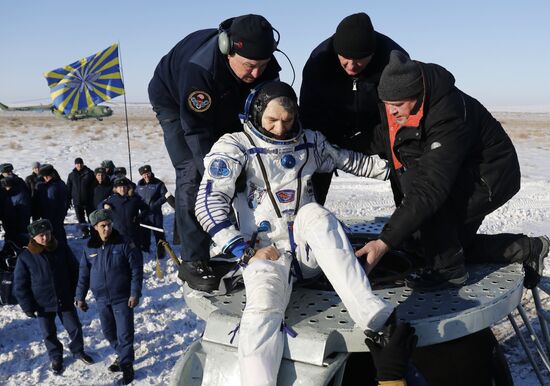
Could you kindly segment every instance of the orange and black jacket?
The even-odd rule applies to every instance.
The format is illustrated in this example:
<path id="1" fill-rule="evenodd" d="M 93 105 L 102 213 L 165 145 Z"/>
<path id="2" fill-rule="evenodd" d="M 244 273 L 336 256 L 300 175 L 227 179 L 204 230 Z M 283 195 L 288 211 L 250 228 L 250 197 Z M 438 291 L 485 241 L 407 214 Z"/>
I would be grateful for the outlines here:
<path id="1" fill-rule="evenodd" d="M 381 155 L 392 163 L 392 184 L 397 208 L 379 237 L 394 249 L 428 219 L 448 200 L 464 223 L 482 218 L 509 200 L 520 189 L 520 170 L 516 152 L 510 139 L 500 124 L 480 102 L 456 88 L 453 75 L 439 65 L 420 63 L 424 84 L 424 93 L 419 111 L 408 119 L 407 124 L 399 128 L 392 124 L 393 117 L 386 111 L 385 107 L 381 107 L 382 123 L 380 130 L 384 151 Z"/>

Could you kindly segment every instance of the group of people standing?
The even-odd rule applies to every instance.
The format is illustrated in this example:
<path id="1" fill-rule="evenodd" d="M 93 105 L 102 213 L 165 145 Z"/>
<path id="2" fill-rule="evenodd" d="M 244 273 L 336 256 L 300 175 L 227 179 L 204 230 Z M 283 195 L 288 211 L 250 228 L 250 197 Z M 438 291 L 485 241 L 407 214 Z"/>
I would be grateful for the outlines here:
<path id="1" fill-rule="evenodd" d="M 54 374 L 61 374 L 64 368 L 63 347 L 57 336 L 55 317 L 59 317 L 70 338 L 69 348 L 74 357 L 90 365 L 96 360 L 84 350 L 82 326 L 75 306 L 85 313 L 88 309 L 86 298 L 89 289 L 93 291 L 104 336 L 116 353 L 116 360 L 107 368 L 112 372 L 122 372 L 121 384 L 129 384 L 134 378 L 134 308 L 139 304 L 143 278 L 143 251 L 149 252 L 151 235 L 149 229 L 141 230 L 139 223 L 145 223 L 159 229 L 155 231 L 156 240 L 164 240 L 162 206 L 170 196 L 163 182 L 154 176 L 150 164 L 138 168 L 142 178 L 135 184 L 125 177 L 125 168 L 115 168 L 112 161 L 106 160 L 92 172 L 78 156 L 65 184 L 52 165 L 32 164 L 33 173 L 24 181 L 13 173 L 13 166 L 9 164 L 0 165 L 2 189 L 0 218 L 5 231 L 4 248 L 11 244 L 22 249 L 16 259 L 13 286 L 13 293 L 21 308 L 28 317 L 37 318 Z M 88 239 L 83 250 L 75 254 L 68 244 L 64 227 L 64 219 L 71 205 L 75 211 L 83 237 Z M 163 258 L 164 247 L 156 254 Z"/>
<path id="2" fill-rule="evenodd" d="M 465 262 L 523 263 L 526 287 L 531 288 L 540 281 L 549 247 L 548 236 L 531 237 L 521 234 L 477 235 L 484 217 L 507 202 L 520 188 L 520 168 L 513 144 L 500 124 L 480 102 L 456 88 L 453 75 L 440 65 L 412 60 L 403 47 L 375 30 L 368 15 L 359 12 L 342 19 L 334 34 L 316 46 L 304 67 L 299 102 L 291 87 L 279 81 L 279 66 L 273 54 L 278 48 L 279 34 L 262 15 L 244 15 L 223 21 L 217 29 L 200 30 L 187 36 L 162 58 L 149 85 L 149 97 L 164 134 L 165 144 L 176 173 L 176 218 L 183 247 L 180 275 L 194 290 L 213 291 L 220 282 L 209 265 L 211 240 L 222 249 L 225 257 L 240 264 L 248 298 L 239 329 L 239 358 L 242 385 L 275 384 L 282 354 L 284 315 L 293 281 L 324 271 L 356 323 L 370 338 L 390 322 L 391 307 L 372 294 L 367 276 L 384 255 L 394 248 L 408 251 L 422 269 L 405 281 L 409 287 L 426 290 L 463 285 L 469 280 Z M 335 167 L 364 176 L 390 178 L 396 208 L 379 237 L 354 252 L 334 215 L 323 207 Z M 390 379 L 378 376 L 379 380 L 397 380 L 395 372 Z M 355 257 L 365 257 L 362 267 Z"/>

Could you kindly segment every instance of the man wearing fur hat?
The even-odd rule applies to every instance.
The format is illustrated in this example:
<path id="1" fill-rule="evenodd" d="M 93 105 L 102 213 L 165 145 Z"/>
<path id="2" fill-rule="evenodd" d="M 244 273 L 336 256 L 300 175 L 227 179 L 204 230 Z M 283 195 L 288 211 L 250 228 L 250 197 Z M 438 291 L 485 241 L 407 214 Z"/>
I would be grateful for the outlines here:
<path id="1" fill-rule="evenodd" d="M 528 288 L 534 287 L 540 279 L 544 266 L 543 260 L 548 253 L 549 241 L 547 236 L 531 237 L 521 234 L 502 234 L 488 235 L 476 234 L 484 217 L 506 203 L 520 188 L 520 172 L 518 158 L 512 142 L 500 124 L 480 102 L 456 88 L 454 76 L 439 65 L 413 61 L 401 52 L 392 51 L 389 63 L 382 73 L 377 92 L 384 103 L 383 129 L 385 148 L 382 155 L 392 164 L 392 175 L 396 182 L 393 186 L 397 208 L 377 240 L 370 242 L 357 252 L 357 256 L 367 254 L 367 269 L 371 269 L 388 250 L 401 246 L 412 234 L 419 243 L 421 252 L 428 265 L 421 275 L 407 281 L 409 286 L 428 289 L 449 285 L 460 286 L 469 278 L 464 266 L 465 261 L 479 262 L 486 261 L 503 263 L 522 262 L 526 273 L 524 285 Z"/>
<path id="2" fill-rule="evenodd" d="M 36 161 L 31 164 L 32 173 L 25 178 L 25 182 L 29 190 L 31 200 L 34 196 L 36 191 L 36 187 L 39 182 L 43 182 L 43 178 L 39 176 L 40 162 Z M 35 209 L 33 205 L 32 212 L 32 221 L 39 219 L 39 218 L 36 212 L 36 207 Z"/>
<path id="3" fill-rule="evenodd" d="M 39 175 L 45 180 L 38 184 L 36 192 L 33 199 L 36 210 L 39 217 L 47 219 L 51 222 L 53 228 L 52 232 L 55 237 L 57 242 L 67 244 L 66 233 L 64 227 L 64 220 L 66 216 L 68 208 L 69 193 L 66 184 L 60 177 L 56 169 L 50 164 L 43 164 L 39 170 Z"/>
<path id="4" fill-rule="evenodd" d="M 56 375 L 63 371 L 63 347 L 57 336 L 55 319 L 57 315 L 65 328 L 70 338 L 69 349 L 74 356 L 87 364 L 93 364 L 94 360 L 84 351 L 82 327 L 73 303 L 78 276 L 78 263 L 72 251 L 66 244 L 58 243 L 52 232 L 52 226 L 49 220 L 41 219 L 29 224 L 28 229 L 31 239 L 26 249 L 18 256 L 14 276 L 14 294 L 22 310 L 27 316 L 38 319 L 40 330 L 50 357 L 52 369 Z"/>
<path id="5" fill-rule="evenodd" d="M 133 364 L 134 360 L 134 308 L 138 306 L 141 295 L 143 276 L 143 261 L 141 252 L 133 242 L 113 229 L 113 216 L 110 210 L 100 209 L 93 212 L 90 216 L 90 222 L 93 227 L 90 238 L 84 250 L 80 263 L 80 269 L 76 294 L 77 305 L 84 313 L 89 309 L 85 299 L 90 288 L 96 300 L 103 334 L 115 351 L 117 356 L 113 364 L 108 367 L 109 371 L 116 372 L 122 371 L 123 375 L 121 380 L 121 384 L 130 384 L 134 378 Z"/>
<path id="6" fill-rule="evenodd" d="M 106 173 L 105 168 L 99 167 L 94 169 L 95 179 L 96 179 L 93 191 L 93 205 L 95 209 L 100 209 L 103 201 L 109 197 L 113 192 L 113 188 L 111 180 L 108 177 Z"/>
<path id="7" fill-rule="evenodd" d="M 137 170 L 142 177 L 137 183 L 136 194 L 142 198 L 145 203 L 149 206 L 149 214 L 143 217 L 144 223 L 158 228 L 163 229 L 163 219 L 162 206 L 167 200 L 169 194 L 163 181 L 155 177 L 153 173 L 150 165 L 144 165 Z M 141 249 L 145 252 L 149 252 L 150 246 L 151 231 L 146 228 L 141 228 Z M 165 240 L 165 235 L 163 231 L 153 231 L 155 237 L 159 258 L 164 257 L 164 248 L 158 249 L 158 244 L 159 240 Z"/>
<path id="8" fill-rule="evenodd" d="M 374 30 L 372 23 L 368 15 L 364 13 L 357 13 L 345 17 L 338 25 L 334 34 L 322 42 L 314 49 L 304 67 L 300 96 L 300 119 L 304 127 L 322 132 L 330 142 L 344 148 L 362 152 L 366 154 L 378 154 L 377 149 L 372 147 L 376 127 L 380 122 L 377 87 L 382 71 L 389 60 L 390 51 L 395 50 L 405 52 L 398 44 L 388 37 Z M 313 181 L 317 203 L 324 204 L 332 176 L 331 172 L 314 175 Z"/>
<path id="9" fill-rule="evenodd" d="M 102 202 L 102 208 L 107 209 L 111 209 L 112 213 L 112 219 L 114 227 L 119 233 L 131 239 L 135 245 L 141 246 L 140 229 L 139 224 L 142 218 L 149 212 L 149 208 L 145 202 L 138 196 L 132 195 L 131 197 L 128 193 L 132 183 L 129 179 L 124 177 L 115 180 L 113 184 L 114 193 Z"/>
<path id="10" fill-rule="evenodd" d="M 273 55 L 279 39 L 274 36 L 275 30 L 265 18 L 259 15 L 250 14 L 228 19 L 221 23 L 218 29 L 205 29 L 194 32 L 178 43 L 160 62 L 149 85 L 149 98 L 164 133 L 165 144 L 176 173 L 176 214 L 177 228 L 182 246 L 181 251 L 182 263 L 180 270 L 183 277 L 199 283 L 197 289 L 213 290 L 217 285 L 217 281 L 208 265 L 210 237 L 198 224 L 194 215 L 194 205 L 200 181 L 204 171 L 203 159 L 215 142 L 222 134 L 242 130 L 238 116 L 250 89 L 265 81 L 278 79 L 280 68 Z"/>

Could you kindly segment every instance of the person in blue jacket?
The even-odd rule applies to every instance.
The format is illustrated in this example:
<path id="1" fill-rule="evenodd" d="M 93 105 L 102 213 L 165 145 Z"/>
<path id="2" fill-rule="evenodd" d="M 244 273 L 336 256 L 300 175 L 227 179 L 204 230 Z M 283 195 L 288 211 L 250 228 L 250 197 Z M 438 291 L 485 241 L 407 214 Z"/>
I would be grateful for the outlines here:
<path id="1" fill-rule="evenodd" d="M 183 262 L 180 266 L 180 275 L 193 288 L 209 291 L 217 288 L 218 282 L 208 264 L 210 237 L 199 225 L 193 212 L 199 186 L 204 170 L 203 159 L 213 145 L 223 134 L 242 130 L 239 115 L 250 90 L 263 82 L 278 79 L 280 68 L 273 55 L 279 40 L 273 36 L 276 31 L 263 16 L 250 14 L 228 19 L 221 23 L 218 29 L 206 29 L 193 32 L 182 40 L 161 59 L 149 84 L 149 98 L 163 131 L 165 144 L 176 173 L 176 222 L 181 244 L 181 255 Z"/>
<path id="2" fill-rule="evenodd" d="M 103 334 L 117 354 L 117 359 L 108 369 L 112 372 L 123 371 L 122 384 L 129 384 L 134 378 L 133 364 L 134 360 L 134 308 L 138 305 L 141 294 L 143 275 L 143 258 L 140 250 L 131 240 L 123 236 L 113 228 L 113 211 L 101 209 L 91 213 L 90 220 L 92 227 L 91 236 L 84 250 L 80 263 L 80 269 L 76 297 L 77 306 L 83 311 L 89 310 L 85 298 L 90 287 L 96 301 Z"/>
<path id="3" fill-rule="evenodd" d="M 102 202 L 100 209 L 112 209 L 112 214 L 113 226 L 121 235 L 126 236 L 132 240 L 136 246 L 141 246 L 140 229 L 139 224 L 141 220 L 148 212 L 149 208 L 145 202 L 138 196 L 128 194 L 132 182 L 128 179 L 124 177 L 116 180 L 113 185 L 114 189 L 114 193 Z"/>
<path id="4" fill-rule="evenodd" d="M 72 251 L 66 244 L 58 243 L 56 239 L 52 234 L 52 225 L 48 219 L 40 219 L 28 225 L 28 231 L 31 237 L 27 248 L 18 256 L 14 276 L 14 294 L 22 310 L 27 316 L 38 319 L 41 331 L 51 362 L 52 369 L 56 375 L 63 371 L 63 344 L 58 340 L 55 319 L 57 315 L 68 333 L 70 339 L 69 348 L 75 357 L 87 364 L 93 364 L 95 360 L 84 351 L 82 327 L 77 313 L 73 303 L 78 275 L 78 263 Z"/>
<path id="5" fill-rule="evenodd" d="M 138 181 L 135 193 L 142 198 L 145 203 L 149 206 L 150 213 L 142 218 L 146 223 L 157 228 L 163 229 L 163 219 L 162 206 L 167 200 L 168 192 L 164 182 L 157 178 L 153 173 L 150 165 L 144 165 L 138 169 L 139 173 L 143 178 Z M 146 228 L 141 228 L 141 249 L 145 252 L 149 252 L 150 246 L 151 231 Z M 165 235 L 163 231 L 153 231 L 157 246 L 160 240 L 165 240 Z M 164 258 L 164 248 L 157 248 L 159 258 Z"/>

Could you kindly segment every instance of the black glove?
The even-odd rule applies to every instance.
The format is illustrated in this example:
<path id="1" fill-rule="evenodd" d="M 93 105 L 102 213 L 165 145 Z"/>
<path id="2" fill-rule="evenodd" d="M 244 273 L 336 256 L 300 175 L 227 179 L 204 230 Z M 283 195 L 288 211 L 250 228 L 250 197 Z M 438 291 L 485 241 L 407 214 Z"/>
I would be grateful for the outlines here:
<path id="1" fill-rule="evenodd" d="M 30 317 L 31 318 L 36 318 L 37 316 L 36 317 L 36 312 L 34 311 L 29 311 L 25 312 L 26 316 Z"/>
<path id="2" fill-rule="evenodd" d="M 404 378 L 407 371 L 408 364 L 413 351 L 416 346 L 418 338 L 415 334 L 415 329 L 408 323 L 403 323 L 397 325 L 387 344 L 383 347 L 371 338 L 367 337 L 365 342 L 371 353 L 377 372 L 377 380 L 382 381 L 399 380 Z"/>

